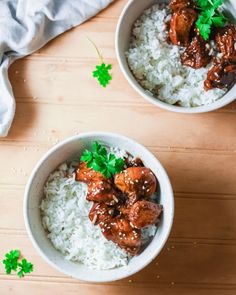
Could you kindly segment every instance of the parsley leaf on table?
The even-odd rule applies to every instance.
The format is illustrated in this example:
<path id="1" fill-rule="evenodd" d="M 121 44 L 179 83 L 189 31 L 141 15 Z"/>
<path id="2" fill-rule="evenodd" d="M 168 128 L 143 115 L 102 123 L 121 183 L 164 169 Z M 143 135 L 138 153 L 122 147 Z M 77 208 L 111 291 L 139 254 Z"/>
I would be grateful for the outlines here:
<path id="1" fill-rule="evenodd" d="M 113 69 L 111 64 L 106 65 L 105 63 L 100 64 L 102 65 L 97 65 L 95 71 L 93 71 L 93 77 L 97 78 L 101 86 L 106 87 L 112 79 L 111 73 L 110 75 L 109 70 Z"/>
<path id="2" fill-rule="evenodd" d="M 21 278 L 25 275 L 23 274 L 29 273 L 33 271 L 33 264 L 29 262 L 25 259 L 22 259 L 20 263 L 19 261 L 20 255 L 20 251 L 18 250 L 11 250 L 9 253 L 5 254 L 5 258 L 3 261 L 3 263 L 5 267 L 6 274 L 11 274 L 12 271 L 16 271 L 18 276 Z"/>
<path id="3" fill-rule="evenodd" d="M 33 264 L 29 262 L 25 259 L 22 259 L 21 263 L 18 263 L 18 267 L 20 268 L 18 272 L 17 271 L 17 275 L 21 278 L 25 276 L 24 275 L 33 271 Z"/>
<path id="4" fill-rule="evenodd" d="M 18 260 L 20 256 L 20 251 L 18 250 L 11 250 L 9 253 L 5 254 L 5 259 L 3 261 L 4 267 L 5 265 L 5 270 L 7 274 L 11 274 L 11 271 L 16 271 L 18 264 Z"/>
<path id="5" fill-rule="evenodd" d="M 212 26 L 219 27 L 223 27 L 226 23 L 226 19 L 224 15 L 217 9 L 223 4 L 224 0 L 196 0 L 197 5 L 198 4 L 199 8 L 201 11 L 197 20 L 196 25 L 199 30 L 200 33 L 204 40 L 208 40 L 210 35 Z"/>
<path id="6" fill-rule="evenodd" d="M 121 158 L 117 158 L 114 154 L 108 153 L 105 147 L 100 144 L 96 141 L 92 143 L 92 151 L 85 150 L 82 155 L 80 160 L 84 162 L 86 162 L 88 168 L 92 168 L 92 169 L 101 173 L 107 178 L 109 178 L 113 176 L 113 175 L 122 171 L 124 167 L 125 161 Z"/>
<path id="7" fill-rule="evenodd" d="M 112 79 L 112 77 L 110 73 L 111 68 L 112 70 L 112 66 L 111 64 L 107 64 L 105 63 L 101 54 L 96 45 L 93 41 L 88 38 L 87 38 L 91 43 L 95 49 L 98 55 L 100 61 L 100 65 L 96 65 L 96 69 L 92 72 L 94 78 L 97 78 L 98 81 L 102 87 L 106 87 Z"/>

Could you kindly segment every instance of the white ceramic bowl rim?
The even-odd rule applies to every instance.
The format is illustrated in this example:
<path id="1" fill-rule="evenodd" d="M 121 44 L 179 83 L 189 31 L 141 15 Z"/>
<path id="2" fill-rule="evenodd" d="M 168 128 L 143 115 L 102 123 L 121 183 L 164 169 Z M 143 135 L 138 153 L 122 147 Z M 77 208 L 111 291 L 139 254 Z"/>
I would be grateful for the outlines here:
<path id="1" fill-rule="evenodd" d="M 171 230 L 173 221 L 174 211 L 174 204 L 173 193 L 170 182 L 168 176 L 165 171 L 160 162 L 144 147 L 138 143 L 124 136 L 112 133 L 106 132 L 90 132 L 86 133 L 82 133 L 64 140 L 56 145 L 47 152 L 39 161 L 34 168 L 25 188 L 23 211 L 24 219 L 27 232 L 34 246 L 40 255 L 52 266 L 62 272 L 68 275 L 81 280 L 92 282 L 108 282 L 118 280 L 129 276 L 139 271 L 149 264 L 160 252 L 164 246 L 167 240 Z M 159 165 L 158 168 L 165 177 L 165 181 L 169 186 L 168 188 L 172 203 L 171 205 L 170 212 L 171 217 L 162 243 L 153 253 L 146 261 L 142 261 L 137 268 L 130 270 L 127 273 L 124 266 L 124 273 L 120 274 L 113 273 L 112 276 L 104 278 L 103 276 L 99 277 L 89 277 L 82 274 L 84 273 L 79 273 L 76 276 L 65 270 L 61 268 L 56 264 L 45 254 L 37 243 L 34 237 L 30 223 L 29 224 L 28 201 L 29 193 L 32 182 L 36 176 L 38 170 L 43 163 L 57 150 L 71 142 L 80 139 L 85 139 L 90 136 L 97 136 L 118 137 L 134 145 L 139 146 L 140 149 L 146 150 L 153 158 L 156 162 L 155 164 Z M 148 244 L 147 248 L 150 246 Z"/>
<path id="2" fill-rule="evenodd" d="M 144 98 L 151 103 L 163 109 L 174 112 L 181 113 L 191 114 L 196 113 L 203 113 L 212 111 L 223 107 L 234 101 L 236 98 L 236 85 L 233 86 L 223 97 L 211 104 L 197 107 L 182 107 L 169 104 L 162 101 L 145 91 L 142 87 L 137 81 L 133 75 L 124 57 L 124 51 L 123 53 L 119 46 L 121 35 L 122 37 L 121 29 L 124 17 L 126 16 L 131 5 L 135 2 L 141 2 L 138 0 L 130 0 L 125 6 L 119 18 L 116 30 L 115 39 L 115 46 L 118 62 L 123 74 L 131 86 Z M 230 4 L 235 5 L 234 2 Z M 162 2 L 164 1 L 159 1 Z"/>

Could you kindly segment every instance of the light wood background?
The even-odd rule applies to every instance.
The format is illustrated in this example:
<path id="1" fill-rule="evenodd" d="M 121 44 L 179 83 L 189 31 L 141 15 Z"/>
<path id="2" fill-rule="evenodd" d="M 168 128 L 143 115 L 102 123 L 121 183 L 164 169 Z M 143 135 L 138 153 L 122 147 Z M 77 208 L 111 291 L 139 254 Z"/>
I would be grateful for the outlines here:
<path id="1" fill-rule="evenodd" d="M 10 69 L 10 77 L 17 102 L 16 115 L 9 136 L 0 140 L 0 258 L 9 250 L 19 248 L 25 257 L 34 263 L 35 271 L 23 279 L 18 279 L 16 275 L 6 276 L 3 269 L 0 265 L 0 294 L 36 295 L 41 294 L 71 294 L 90 295 L 117 294 L 142 295 L 146 294 L 221 295 L 236 294 L 236 114 L 236 102 L 215 112 L 199 115 L 186 115 L 170 113 L 151 105 L 133 91 L 124 78 L 117 64 L 114 47 L 114 36 L 117 20 L 126 0 L 118 0 L 110 7 L 88 22 L 64 34 L 36 53 L 16 62 Z M 125 280 L 108 284 L 91 284 L 74 280 L 58 272 L 48 265 L 37 253 L 30 242 L 25 230 L 22 213 L 22 204 L 24 187 L 34 165 L 44 153 L 58 141 L 72 135 L 93 130 L 118 132 L 134 139 L 148 147 L 161 161 L 169 173 L 175 192 L 176 211 L 174 224 L 170 239 L 159 257 L 141 272 Z M 86 39 L 87 34 L 100 48 L 106 61 L 113 64 L 113 81 L 109 87 L 103 90 L 90 75 L 98 60 L 94 50 Z"/>

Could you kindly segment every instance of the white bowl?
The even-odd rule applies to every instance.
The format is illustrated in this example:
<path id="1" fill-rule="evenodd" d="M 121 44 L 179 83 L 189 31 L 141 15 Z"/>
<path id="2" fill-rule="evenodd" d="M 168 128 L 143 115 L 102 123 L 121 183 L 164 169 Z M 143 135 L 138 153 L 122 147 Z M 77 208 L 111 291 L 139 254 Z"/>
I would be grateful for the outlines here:
<path id="1" fill-rule="evenodd" d="M 130 139 L 123 136 L 111 133 L 93 132 L 78 135 L 63 141 L 48 151 L 44 157 L 40 160 L 34 169 L 26 186 L 24 200 L 24 218 L 27 231 L 30 238 L 33 244 L 39 253 L 47 262 L 60 271 L 68 275 L 81 280 L 93 282 L 107 282 L 121 279 L 129 276 L 141 270 L 153 260 L 159 253 L 165 244 L 170 232 L 172 226 L 174 211 L 174 204 L 172 188 L 168 177 L 165 170 L 157 159 L 145 147 Z M 48 238 L 42 225 L 39 206 L 43 196 L 43 190 L 44 184 L 50 173 L 54 171 L 60 164 L 71 159 L 76 155 L 80 155 L 85 148 L 91 148 L 91 143 L 96 140 L 112 146 L 116 146 L 127 151 L 131 154 L 139 157 L 143 160 L 144 164 L 152 170 L 157 177 L 160 185 L 160 202 L 164 208 L 163 216 L 155 236 L 148 246 L 139 256 L 132 258 L 127 266 L 109 270 L 92 270 L 81 264 L 65 260 L 62 254 L 55 249 Z"/>
<path id="2" fill-rule="evenodd" d="M 115 44 L 116 48 L 116 53 L 119 64 L 122 71 L 124 75 L 132 87 L 143 97 L 148 101 L 157 106 L 170 111 L 182 113 L 202 113 L 212 111 L 220 108 L 232 102 L 236 97 L 236 85 L 229 91 L 220 99 L 213 103 L 208 105 L 197 107 L 183 107 L 171 105 L 164 102 L 154 97 L 142 88 L 142 87 L 137 81 L 130 70 L 124 53 L 128 50 L 129 46 L 132 27 L 134 23 L 137 19 L 144 11 L 146 9 L 150 7 L 154 4 L 166 2 L 166 4 L 170 2 L 166 0 L 130 0 L 125 7 L 119 19 L 116 32 Z M 225 8 L 226 11 L 230 12 L 231 15 L 236 16 L 236 0 L 231 0 L 226 3 Z"/>

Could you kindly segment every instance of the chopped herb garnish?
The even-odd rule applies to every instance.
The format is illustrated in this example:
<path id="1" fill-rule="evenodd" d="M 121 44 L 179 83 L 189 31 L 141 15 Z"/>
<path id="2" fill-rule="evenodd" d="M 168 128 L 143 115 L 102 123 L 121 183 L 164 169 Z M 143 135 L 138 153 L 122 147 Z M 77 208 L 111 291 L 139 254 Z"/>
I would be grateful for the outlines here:
<path id="1" fill-rule="evenodd" d="M 97 65 L 96 68 L 97 69 L 93 71 L 93 77 L 97 78 L 99 82 L 102 87 L 106 87 L 109 83 L 112 78 L 112 77 L 108 71 L 112 69 L 112 65 L 110 64 L 101 63 L 101 65 Z"/>
<path id="2" fill-rule="evenodd" d="M 12 271 L 16 271 L 17 269 L 18 264 L 18 260 L 20 256 L 20 251 L 18 250 L 11 250 L 9 253 L 5 254 L 5 259 L 3 261 L 4 267 L 5 265 L 5 270 L 7 274 L 11 274 Z"/>
<path id="3" fill-rule="evenodd" d="M 98 78 L 97 79 L 102 87 L 106 87 L 112 79 L 112 77 L 110 73 L 111 68 L 112 70 L 112 65 L 110 64 L 106 64 L 103 59 L 103 57 L 98 49 L 96 45 L 92 40 L 88 39 L 91 42 L 95 49 L 98 55 L 100 61 L 100 65 L 96 65 L 96 69 L 92 72 L 94 78 Z"/>
<path id="4" fill-rule="evenodd" d="M 9 253 L 5 254 L 5 258 L 3 261 L 3 263 L 5 267 L 6 274 L 11 274 L 12 270 L 13 271 L 17 272 L 17 275 L 21 278 L 25 275 L 23 274 L 29 273 L 33 271 L 33 264 L 29 262 L 25 259 L 22 259 L 20 263 L 19 261 L 20 255 L 20 251 L 18 250 L 11 250 Z"/>
<path id="5" fill-rule="evenodd" d="M 21 259 L 23 260 L 19 263 L 18 262 L 19 272 L 18 270 L 17 275 L 21 278 L 22 276 L 23 278 L 25 274 L 30 273 L 33 271 L 33 264 L 29 262 L 25 259 Z"/>
<path id="6" fill-rule="evenodd" d="M 218 27 L 222 27 L 226 24 L 227 18 L 226 20 L 225 16 L 217 9 L 223 4 L 224 0 L 195 0 L 198 5 L 198 7 L 201 11 L 197 20 L 196 25 L 199 30 L 200 34 L 206 42 L 209 38 L 211 32 L 212 26 Z"/>
<path id="7" fill-rule="evenodd" d="M 83 153 L 81 157 L 81 161 L 86 162 L 88 168 L 92 168 L 92 169 L 101 173 L 107 178 L 109 178 L 123 170 L 125 163 L 123 159 L 122 158 L 118 158 L 113 154 L 107 152 L 107 149 L 96 141 L 92 143 L 92 151 L 86 150 Z"/>

